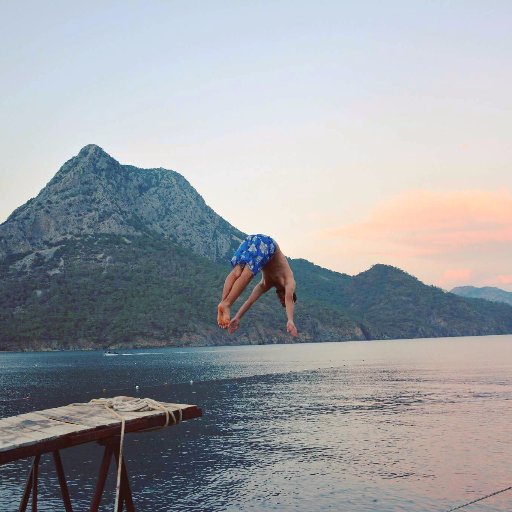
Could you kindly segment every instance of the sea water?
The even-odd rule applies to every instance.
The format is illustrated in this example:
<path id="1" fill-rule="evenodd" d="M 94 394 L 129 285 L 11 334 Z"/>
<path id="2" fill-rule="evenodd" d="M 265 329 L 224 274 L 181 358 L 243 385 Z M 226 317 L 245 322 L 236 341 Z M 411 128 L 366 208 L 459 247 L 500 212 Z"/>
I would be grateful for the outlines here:
<path id="1" fill-rule="evenodd" d="M 120 351 L 120 355 L 106 357 L 102 352 L 0 353 L 0 417 L 106 396 L 127 395 L 200 405 L 205 416 L 164 430 L 127 435 L 124 452 L 138 511 L 331 511 L 441 511 L 512 485 L 512 336 L 458 338 L 204 348 L 178 348 L 131 351 Z M 101 458 L 101 446 L 90 444 L 61 451 L 75 510 L 88 510 Z M 0 467 L 0 511 L 17 510 L 30 461 L 23 460 Z M 39 510 L 56 512 L 63 509 L 50 456 L 42 457 Z M 511 490 L 466 508 L 470 511 L 512 511 Z M 101 510 L 113 510 L 114 473 L 110 474 Z"/>

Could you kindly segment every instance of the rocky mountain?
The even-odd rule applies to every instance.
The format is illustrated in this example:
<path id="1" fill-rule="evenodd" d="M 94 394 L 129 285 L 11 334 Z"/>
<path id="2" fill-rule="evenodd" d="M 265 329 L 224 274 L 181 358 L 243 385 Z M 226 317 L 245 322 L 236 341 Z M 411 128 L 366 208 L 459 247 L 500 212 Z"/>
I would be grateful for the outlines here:
<path id="1" fill-rule="evenodd" d="M 88 145 L 63 166 L 38 196 L 16 210 L 0 228 L 0 350 L 18 350 L 136 346 L 229 344 L 293 342 L 284 329 L 286 315 L 271 292 L 255 305 L 232 338 L 216 326 L 215 309 L 226 273 L 230 269 L 227 260 L 244 235 L 215 213 L 180 174 L 166 169 L 141 169 L 119 163 L 97 146 Z M 512 332 L 512 306 L 473 299 L 465 299 L 421 283 L 417 279 L 394 267 L 378 265 L 354 277 L 331 271 L 298 258 L 290 261 L 298 283 L 297 324 L 301 333 L 297 341 L 338 341 L 357 339 L 471 335 Z"/>
<path id="2" fill-rule="evenodd" d="M 195 253 L 216 261 L 223 261 L 240 242 L 243 234 L 215 213 L 183 176 L 176 172 L 163 169 L 142 170 L 128 165 L 122 165 L 96 145 L 87 145 L 77 155 L 65 163 L 39 195 L 14 211 L 7 221 L 0 226 L 0 260 L 13 254 L 19 254 L 43 249 L 63 239 L 101 234 L 139 236 L 144 235 L 160 236 L 190 249 Z"/>
<path id="3" fill-rule="evenodd" d="M 452 288 L 451 292 L 462 297 L 479 298 L 494 302 L 500 302 L 512 305 L 512 292 L 508 292 L 496 287 L 485 287 L 463 286 Z"/>

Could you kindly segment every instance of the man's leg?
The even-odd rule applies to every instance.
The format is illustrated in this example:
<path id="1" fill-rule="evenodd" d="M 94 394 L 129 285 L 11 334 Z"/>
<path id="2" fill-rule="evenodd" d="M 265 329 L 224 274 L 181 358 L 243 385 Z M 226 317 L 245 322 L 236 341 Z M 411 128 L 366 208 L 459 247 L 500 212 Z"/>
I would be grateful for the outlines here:
<path id="1" fill-rule="evenodd" d="M 230 321 L 230 308 L 232 305 L 245 289 L 253 277 L 252 270 L 246 265 L 238 278 L 233 282 L 231 289 L 218 305 L 218 323 L 220 327 L 227 328 Z"/>
<path id="2" fill-rule="evenodd" d="M 231 291 L 234 283 L 235 283 L 242 273 L 243 269 L 240 265 L 236 265 L 228 275 L 225 280 L 222 293 L 221 302 L 225 300 Z M 221 323 L 222 312 L 220 307 L 218 307 L 218 312 L 217 321 L 219 326 L 222 326 Z"/>
<path id="3" fill-rule="evenodd" d="M 226 278 L 223 289 L 221 301 L 225 300 L 231 290 L 234 283 L 240 276 L 243 269 L 240 265 L 236 265 L 228 275 Z"/>

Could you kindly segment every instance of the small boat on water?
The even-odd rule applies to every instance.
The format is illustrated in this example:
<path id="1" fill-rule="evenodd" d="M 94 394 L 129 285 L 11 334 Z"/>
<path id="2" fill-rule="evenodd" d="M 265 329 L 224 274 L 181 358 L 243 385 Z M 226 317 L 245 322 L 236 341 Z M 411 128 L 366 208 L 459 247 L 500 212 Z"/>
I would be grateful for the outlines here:
<path id="1" fill-rule="evenodd" d="M 104 352 L 104 356 L 117 356 L 120 354 L 117 352 L 113 351 L 109 349 L 108 349 Z"/>

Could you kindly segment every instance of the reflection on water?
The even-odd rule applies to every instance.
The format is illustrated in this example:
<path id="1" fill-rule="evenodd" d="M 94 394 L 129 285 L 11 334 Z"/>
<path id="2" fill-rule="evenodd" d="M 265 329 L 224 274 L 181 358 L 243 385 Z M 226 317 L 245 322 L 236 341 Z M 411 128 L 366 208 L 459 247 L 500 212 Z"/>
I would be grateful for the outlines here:
<path id="1" fill-rule="evenodd" d="M 203 408 L 204 417 L 164 430 L 127 436 L 126 457 L 138 510 L 160 512 L 175 508 L 187 511 L 341 510 L 346 511 L 440 511 L 512 484 L 512 453 L 512 336 L 497 337 L 218 348 L 127 351 L 131 356 L 104 357 L 102 353 L 0 354 L 0 417 L 97 397 L 125 394 L 146 396 L 162 400 L 198 404 Z M 87 510 L 102 454 L 99 446 L 89 445 L 63 451 L 63 459 L 77 510 Z M 27 460 L 0 467 L 0 510 L 17 510 L 28 466 Z M 52 466 L 48 457 L 41 483 L 41 511 L 62 511 Z M 473 506 L 467 511 L 503 511 L 511 509 L 512 493 L 506 493 Z M 112 494 L 106 494 L 103 510 L 112 510 Z M 107 486 L 113 487 L 113 474 Z"/>

